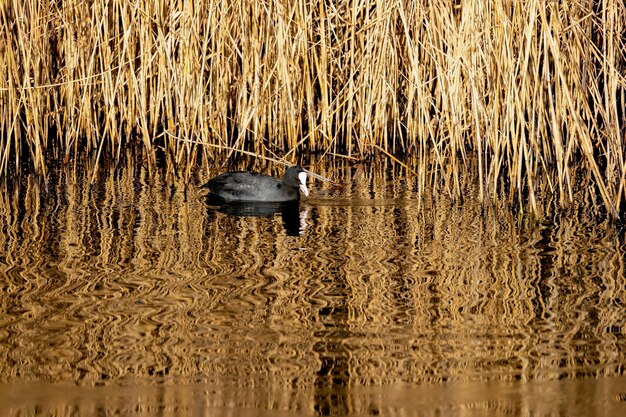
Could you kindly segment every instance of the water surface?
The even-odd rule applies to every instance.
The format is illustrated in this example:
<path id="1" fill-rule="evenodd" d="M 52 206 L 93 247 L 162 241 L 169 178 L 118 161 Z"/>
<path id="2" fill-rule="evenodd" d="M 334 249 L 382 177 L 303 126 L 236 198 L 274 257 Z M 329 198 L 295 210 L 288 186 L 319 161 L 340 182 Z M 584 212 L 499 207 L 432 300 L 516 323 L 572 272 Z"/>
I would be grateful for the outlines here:
<path id="1" fill-rule="evenodd" d="M 19 187 L 5 187 L 0 208 L 0 407 L 7 416 L 30 415 L 380 415 L 547 416 L 626 415 L 624 280 L 624 234 L 590 210 L 572 210 L 561 216 L 547 210 L 539 223 L 499 206 L 482 207 L 472 197 L 454 205 L 444 194 L 421 189 L 417 180 L 394 168 L 320 164 L 312 168 L 344 185 L 339 187 L 320 182 L 311 183 L 312 196 L 295 207 L 229 208 L 212 206 L 194 186 L 129 163 L 94 174 L 89 168 L 54 170 L 46 184 L 33 177 L 21 177 Z M 200 173 L 199 183 L 212 173 Z M 477 194 L 470 184 L 466 195 Z"/>

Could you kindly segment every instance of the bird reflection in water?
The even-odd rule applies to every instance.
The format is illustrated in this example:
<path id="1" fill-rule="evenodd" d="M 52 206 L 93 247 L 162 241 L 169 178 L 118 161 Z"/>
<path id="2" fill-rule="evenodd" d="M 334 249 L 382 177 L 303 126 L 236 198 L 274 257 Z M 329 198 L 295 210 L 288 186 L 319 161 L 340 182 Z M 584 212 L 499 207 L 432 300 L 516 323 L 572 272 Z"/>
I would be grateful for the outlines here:
<path id="1" fill-rule="evenodd" d="M 302 236 L 307 226 L 306 220 L 308 215 L 308 210 L 300 207 L 299 201 L 281 202 L 227 202 L 223 200 L 207 197 L 207 201 L 210 207 L 214 208 L 218 211 L 231 216 L 246 217 L 271 217 L 280 214 L 282 218 L 284 228 L 287 235 L 292 236 Z"/>

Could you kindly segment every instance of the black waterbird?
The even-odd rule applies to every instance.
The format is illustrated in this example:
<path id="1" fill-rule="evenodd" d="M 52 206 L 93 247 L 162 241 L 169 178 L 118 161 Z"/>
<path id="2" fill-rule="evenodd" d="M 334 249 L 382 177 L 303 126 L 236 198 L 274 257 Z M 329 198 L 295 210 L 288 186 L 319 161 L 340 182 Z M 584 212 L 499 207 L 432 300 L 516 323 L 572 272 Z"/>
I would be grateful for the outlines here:
<path id="1" fill-rule="evenodd" d="M 264 174 L 247 172 L 231 172 L 222 174 L 211 179 L 201 187 L 209 189 L 209 196 L 225 202 L 281 202 L 298 201 L 301 193 L 308 197 L 309 193 L 306 183 L 307 174 L 301 167 L 295 166 L 286 170 L 282 179 L 280 180 Z"/>

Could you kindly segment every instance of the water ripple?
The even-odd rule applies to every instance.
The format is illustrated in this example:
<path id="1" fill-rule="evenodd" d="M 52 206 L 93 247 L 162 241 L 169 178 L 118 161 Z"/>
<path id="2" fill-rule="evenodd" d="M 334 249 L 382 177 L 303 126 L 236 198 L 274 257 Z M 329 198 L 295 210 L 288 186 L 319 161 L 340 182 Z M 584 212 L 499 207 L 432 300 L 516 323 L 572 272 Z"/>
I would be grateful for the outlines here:
<path id="1" fill-rule="evenodd" d="M 322 390 L 326 387 L 413 382 L 521 380 L 545 380 L 622 374 L 624 367 L 624 246 L 615 228 L 583 213 L 571 218 L 550 218 L 540 224 L 524 223 L 502 211 L 488 211 L 471 201 L 455 205 L 447 199 L 414 192 L 417 185 L 402 177 L 357 175 L 345 189 L 321 189 L 319 195 L 301 203 L 307 214 L 307 226 L 299 237 L 288 234 L 280 217 L 235 216 L 212 209 L 183 184 L 168 185 L 160 176 L 149 181 L 143 168 L 124 167 L 101 175 L 92 185 L 87 174 L 61 172 L 54 176 L 45 199 L 35 184 L 28 184 L 22 193 L 0 201 L 0 381 L 41 380 L 92 385 L 113 385 L 132 377 L 145 382 L 189 381 L 226 376 L 251 384 L 271 378 L 281 384 Z"/>

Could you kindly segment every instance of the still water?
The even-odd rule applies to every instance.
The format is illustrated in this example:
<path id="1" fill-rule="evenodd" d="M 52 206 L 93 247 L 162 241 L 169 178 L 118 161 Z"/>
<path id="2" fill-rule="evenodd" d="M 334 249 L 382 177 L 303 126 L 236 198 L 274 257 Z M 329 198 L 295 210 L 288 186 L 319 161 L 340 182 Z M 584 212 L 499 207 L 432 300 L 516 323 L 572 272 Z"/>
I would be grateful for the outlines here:
<path id="1" fill-rule="evenodd" d="M 539 224 L 500 206 L 480 207 L 471 196 L 476 185 L 468 184 L 464 203 L 452 204 L 446 194 L 423 190 L 416 179 L 393 167 L 319 164 L 311 168 L 340 184 L 310 181 L 311 197 L 297 205 L 219 207 L 209 204 L 197 187 L 131 163 L 112 168 L 53 169 L 46 185 L 36 177 L 22 176 L 16 186 L 3 185 L 0 211 L 0 416 L 89 416 L 93 415 L 170 416 L 310 416 L 314 415 L 487 416 L 626 416 L 626 376 L 624 232 L 588 210 L 571 210 L 560 216 L 547 209 Z M 190 182 L 199 184 L 217 171 L 200 173 Z M 277 176 L 283 170 L 260 169 Z"/>

